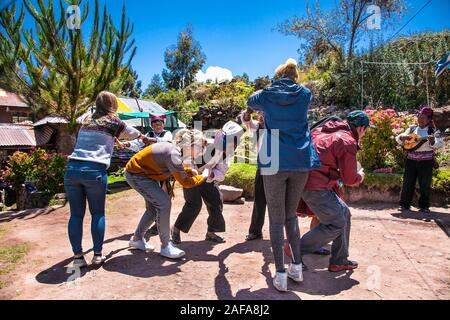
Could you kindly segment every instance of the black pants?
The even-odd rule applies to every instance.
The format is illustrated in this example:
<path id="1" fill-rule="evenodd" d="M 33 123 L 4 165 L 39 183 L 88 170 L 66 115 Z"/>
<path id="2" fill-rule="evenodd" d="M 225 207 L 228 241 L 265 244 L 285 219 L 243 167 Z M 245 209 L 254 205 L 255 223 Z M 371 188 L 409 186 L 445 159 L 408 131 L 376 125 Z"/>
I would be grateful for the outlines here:
<path id="1" fill-rule="evenodd" d="M 209 215 L 207 220 L 208 228 L 208 232 L 225 232 L 225 221 L 222 213 L 223 211 L 223 202 L 222 195 L 217 184 L 215 183 L 205 183 L 197 187 L 189 189 L 183 189 L 185 204 L 175 223 L 175 227 L 185 233 L 188 233 L 194 222 L 200 213 L 202 206 L 202 198 L 205 203 Z"/>
<path id="2" fill-rule="evenodd" d="M 415 191 L 415 187 L 418 178 L 420 191 L 419 206 L 422 210 L 430 207 L 430 195 L 432 179 L 433 167 L 434 160 L 418 161 L 407 159 L 406 161 L 403 185 L 400 204 L 405 207 L 410 207 Z"/>
<path id="3" fill-rule="evenodd" d="M 262 235 L 262 230 L 264 223 L 267 203 L 266 200 L 264 187 L 263 178 L 259 169 L 258 169 L 256 173 L 254 185 L 255 192 L 253 209 L 251 223 L 249 230 L 249 234 Z"/>

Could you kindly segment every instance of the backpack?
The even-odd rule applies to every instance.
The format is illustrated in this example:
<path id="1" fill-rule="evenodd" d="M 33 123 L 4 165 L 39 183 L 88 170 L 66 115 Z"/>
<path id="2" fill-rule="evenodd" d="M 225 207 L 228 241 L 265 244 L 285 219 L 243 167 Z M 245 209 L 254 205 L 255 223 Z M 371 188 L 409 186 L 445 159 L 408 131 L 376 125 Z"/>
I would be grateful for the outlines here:
<path id="1" fill-rule="evenodd" d="M 322 126 L 331 121 L 343 122 L 342 121 L 344 120 L 339 117 L 334 115 L 330 115 L 332 116 L 329 116 L 322 118 L 311 126 L 310 129 L 311 130 L 313 130 Z"/>

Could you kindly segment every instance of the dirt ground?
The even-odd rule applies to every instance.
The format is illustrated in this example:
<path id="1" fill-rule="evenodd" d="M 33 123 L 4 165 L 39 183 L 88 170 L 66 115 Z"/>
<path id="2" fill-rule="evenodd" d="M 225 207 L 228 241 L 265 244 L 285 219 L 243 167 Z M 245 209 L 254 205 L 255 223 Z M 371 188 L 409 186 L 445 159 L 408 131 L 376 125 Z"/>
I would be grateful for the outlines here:
<path id="1" fill-rule="evenodd" d="M 264 229 L 265 240 L 248 243 L 244 241 L 248 229 L 253 202 L 248 202 L 244 205 L 225 205 L 224 214 L 227 224 L 226 243 L 217 245 L 204 241 L 207 214 L 204 209 L 188 235 L 182 234 L 183 243 L 179 246 L 187 252 L 186 259 L 179 261 L 170 261 L 158 255 L 158 251 L 147 253 L 129 250 L 128 241 L 139 219 L 144 207 L 143 199 L 132 190 L 109 196 L 107 207 L 107 230 L 104 251 L 109 260 L 99 269 L 89 268 L 81 273 L 81 278 L 71 281 L 77 275 L 67 267 L 70 263 L 71 252 L 66 229 L 69 211 L 67 206 L 56 210 L 34 210 L 21 213 L 0 214 L 0 226 L 4 231 L 0 241 L 0 247 L 26 243 L 30 244 L 31 250 L 26 257 L 7 277 L 7 286 L 0 290 L 0 299 L 190 299 L 356 299 L 450 299 L 450 239 L 432 219 L 438 218 L 450 220 L 450 209 L 434 208 L 433 214 L 425 215 L 417 213 L 399 214 L 395 208 L 384 205 L 352 206 L 351 258 L 359 262 L 360 267 L 353 272 L 331 273 L 327 272 L 328 258 L 310 255 L 305 257 L 305 262 L 311 269 L 304 274 L 305 281 L 301 284 L 289 283 L 290 293 L 279 293 L 271 286 L 271 276 L 275 270 L 268 237 L 268 224 Z M 90 218 L 88 213 L 85 222 L 84 249 L 90 248 L 92 244 L 90 236 Z M 173 205 L 172 221 L 184 203 L 182 195 L 178 189 Z M 309 219 L 301 219 L 301 233 L 308 231 Z M 150 241 L 159 248 L 159 239 L 154 237 Z M 92 254 L 91 250 L 87 256 L 90 260 Z"/>

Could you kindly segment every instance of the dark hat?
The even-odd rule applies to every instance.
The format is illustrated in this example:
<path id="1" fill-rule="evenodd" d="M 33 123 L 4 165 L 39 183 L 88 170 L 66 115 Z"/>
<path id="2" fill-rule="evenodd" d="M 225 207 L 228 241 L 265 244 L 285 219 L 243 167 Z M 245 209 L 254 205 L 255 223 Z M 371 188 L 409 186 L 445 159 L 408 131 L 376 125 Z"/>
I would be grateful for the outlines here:
<path id="1" fill-rule="evenodd" d="M 364 111 L 358 110 L 357 111 L 353 111 L 351 112 L 347 115 L 347 119 L 348 123 L 356 127 L 368 127 L 375 128 L 370 122 L 370 120 L 368 116 Z"/>

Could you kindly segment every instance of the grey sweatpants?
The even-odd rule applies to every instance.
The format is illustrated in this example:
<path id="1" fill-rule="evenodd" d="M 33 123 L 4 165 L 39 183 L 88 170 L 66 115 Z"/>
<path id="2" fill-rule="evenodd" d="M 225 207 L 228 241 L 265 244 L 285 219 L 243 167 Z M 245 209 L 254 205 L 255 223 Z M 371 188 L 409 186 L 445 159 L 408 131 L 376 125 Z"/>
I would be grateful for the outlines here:
<path id="1" fill-rule="evenodd" d="M 321 222 L 319 226 L 305 234 L 301 240 L 301 249 L 303 253 L 311 253 L 318 250 L 323 246 L 332 241 L 330 264 L 334 264 L 338 265 L 345 264 L 349 255 L 349 242 L 351 223 L 351 215 L 348 207 L 337 195 L 334 191 L 330 190 L 313 191 L 305 190 L 303 194 L 303 199 Z"/>
<path id="2" fill-rule="evenodd" d="M 284 247 L 284 230 L 285 228 L 288 241 L 290 245 L 293 256 L 293 262 L 297 264 L 301 263 L 300 240 L 300 233 L 296 211 L 299 202 L 302 197 L 303 190 L 309 176 L 309 172 L 281 172 L 270 176 L 263 176 L 264 186 L 269 216 L 270 226 L 270 235 L 272 247 L 276 268 L 279 273 L 285 271 L 283 246 Z"/>
<path id="3" fill-rule="evenodd" d="M 146 209 L 138 225 L 134 235 L 139 238 L 143 238 L 146 232 L 156 219 L 159 236 L 163 248 L 170 242 L 170 222 L 171 200 L 169 195 L 161 187 L 159 181 L 156 181 L 143 176 L 136 175 L 126 172 L 126 180 L 131 187 L 144 197 L 146 205 Z"/>

